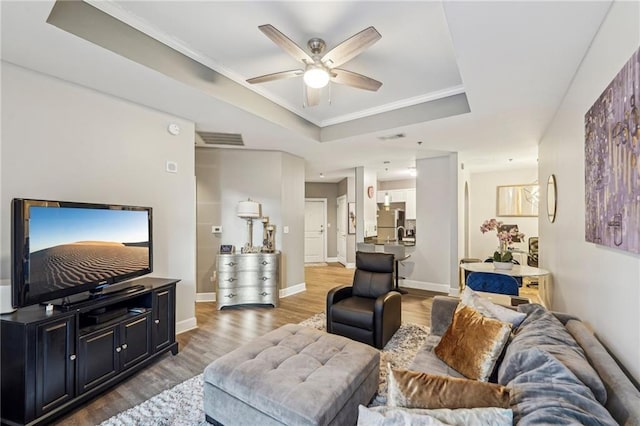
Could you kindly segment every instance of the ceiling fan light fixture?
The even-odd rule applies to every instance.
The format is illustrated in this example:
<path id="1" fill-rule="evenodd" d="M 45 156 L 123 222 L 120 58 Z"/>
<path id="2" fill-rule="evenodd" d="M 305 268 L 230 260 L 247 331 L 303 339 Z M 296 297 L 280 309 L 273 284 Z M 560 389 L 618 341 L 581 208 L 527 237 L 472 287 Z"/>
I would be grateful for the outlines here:
<path id="1" fill-rule="evenodd" d="M 320 67 L 316 66 L 308 66 L 304 74 L 303 78 L 306 85 L 310 87 L 315 89 L 319 89 L 325 87 L 329 83 L 330 77 L 328 72 L 324 69 Z"/>

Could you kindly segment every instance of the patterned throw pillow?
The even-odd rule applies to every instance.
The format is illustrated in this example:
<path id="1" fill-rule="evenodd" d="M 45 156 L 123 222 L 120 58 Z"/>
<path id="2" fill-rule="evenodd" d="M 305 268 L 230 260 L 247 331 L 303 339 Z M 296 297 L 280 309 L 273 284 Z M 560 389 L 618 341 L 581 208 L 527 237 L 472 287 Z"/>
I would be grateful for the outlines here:
<path id="1" fill-rule="evenodd" d="M 494 319 L 486 317 L 474 309 L 468 306 L 464 306 L 456 311 L 449 327 L 434 350 L 435 354 L 448 365 L 468 378 L 481 381 L 487 381 L 493 370 L 498 358 L 507 342 L 511 331 L 511 323 L 507 323 Z"/>

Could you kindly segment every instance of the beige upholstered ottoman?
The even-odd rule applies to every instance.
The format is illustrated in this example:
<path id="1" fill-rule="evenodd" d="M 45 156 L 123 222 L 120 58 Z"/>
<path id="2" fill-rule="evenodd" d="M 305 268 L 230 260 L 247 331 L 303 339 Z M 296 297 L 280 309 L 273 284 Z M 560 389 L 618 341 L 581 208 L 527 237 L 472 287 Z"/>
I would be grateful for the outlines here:
<path id="1" fill-rule="evenodd" d="M 204 409 L 208 423 L 228 425 L 356 425 L 359 404 L 368 404 L 376 393 L 379 377 L 379 352 L 370 346 L 339 336 L 293 324 L 288 324 L 242 346 L 211 363 L 204 371 Z"/>

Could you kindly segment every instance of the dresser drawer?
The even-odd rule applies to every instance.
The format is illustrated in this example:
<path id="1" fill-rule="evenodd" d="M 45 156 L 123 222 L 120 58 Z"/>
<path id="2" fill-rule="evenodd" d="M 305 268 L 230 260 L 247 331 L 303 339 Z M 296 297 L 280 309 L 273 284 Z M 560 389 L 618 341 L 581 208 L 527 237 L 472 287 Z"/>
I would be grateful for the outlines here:
<path id="1" fill-rule="evenodd" d="M 218 256 L 218 272 L 231 271 L 274 271 L 278 269 L 278 256 L 274 254 L 245 254 L 241 255 L 222 255 Z"/>
<path id="2" fill-rule="evenodd" d="M 276 307 L 278 302 L 277 288 L 273 287 L 241 287 L 243 288 L 227 289 L 219 289 L 216 295 L 218 310 L 225 306 L 229 306 L 241 304 L 270 304 Z"/>
<path id="3" fill-rule="evenodd" d="M 278 287 L 278 275 L 276 271 L 239 271 L 235 272 L 227 271 L 220 271 L 218 274 L 218 288 L 256 287 Z"/>

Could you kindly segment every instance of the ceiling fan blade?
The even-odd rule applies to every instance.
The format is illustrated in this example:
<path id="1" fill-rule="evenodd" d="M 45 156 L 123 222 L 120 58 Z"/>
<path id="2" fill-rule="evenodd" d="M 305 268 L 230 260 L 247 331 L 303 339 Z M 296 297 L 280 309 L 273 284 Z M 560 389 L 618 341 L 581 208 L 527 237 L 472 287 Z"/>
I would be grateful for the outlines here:
<path id="1" fill-rule="evenodd" d="M 351 37 L 335 47 L 322 57 L 321 62 L 331 68 L 345 63 L 356 56 L 376 42 L 382 37 L 373 26 L 371 26 Z"/>
<path id="2" fill-rule="evenodd" d="M 374 79 L 357 73 L 342 69 L 335 68 L 330 71 L 332 75 L 331 80 L 336 83 L 371 91 L 377 91 L 382 85 L 382 83 Z"/>
<path id="3" fill-rule="evenodd" d="M 266 24 L 258 27 L 264 34 L 285 51 L 299 61 L 306 63 L 312 63 L 314 62 L 311 56 L 285 35 L 270 24 Z"/>
<path id="4" fill-rule="evenodd" d="M 306 106 L 309 107 L 318 105 L 320 102 L 321 93 L 321 89 L 313 88 L 310 87 L 305 84 L 304 83 L 305 91 Z"/>
<path id="5" fill-rule="evenodd" d="M 249 83 L 252 84 L 262 83 L 277 80 L 291 78 L 304 75 L 304 71 L 300 69 L 292 70 L 274 73 L 264 75 L 245 80 Z"/>

